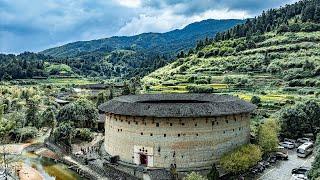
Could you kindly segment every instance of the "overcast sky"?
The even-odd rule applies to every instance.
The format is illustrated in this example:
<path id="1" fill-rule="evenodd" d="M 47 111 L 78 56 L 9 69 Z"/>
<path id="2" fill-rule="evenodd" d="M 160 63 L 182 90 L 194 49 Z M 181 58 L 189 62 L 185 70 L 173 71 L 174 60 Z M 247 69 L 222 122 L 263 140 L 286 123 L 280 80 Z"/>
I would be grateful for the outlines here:
<path id="1" fill-rule="evenodd" d="M 181 28 L 190 23 L 206 19 L 229 19 L 231 18 L 242 19 L 258 15 L 264 10 L 279 7 L 298 0 L 0 0 L 0 53 L 19 53 L 25 51 L 32 51 L 37 52 L 52 47 L 75 41 L 84 40 L 89 40 L 108 37 L 118 35 L 133 35 L 145 32 L 166 32 L 177 28 Z"/>

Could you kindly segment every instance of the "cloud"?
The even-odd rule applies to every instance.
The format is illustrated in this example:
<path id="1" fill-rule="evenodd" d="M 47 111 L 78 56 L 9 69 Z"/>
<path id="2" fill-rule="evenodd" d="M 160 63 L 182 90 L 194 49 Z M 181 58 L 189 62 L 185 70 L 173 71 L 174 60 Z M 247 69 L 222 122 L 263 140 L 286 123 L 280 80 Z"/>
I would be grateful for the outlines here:
<path id="1" fill-rule="evenodd" d="M 187 16 L 180 14 L 176 14 L 170 10 L 164 11 L 160 14 L 156 15 L 151 15 L 143 14 L 139 16 L 134 18 L 124 26 L 120 29 L 117 35 L 134 35 L 146 32 L 165 32 L 171 30 L 178 29 L 176 28 L 181 28 L 193 22 L 199 21 L 212 18 L 219 19 L 243 19 L 251 16 L 244 11 L 231 11 L 225 9 L 221 10 L 208 10 L 202 13 L 196 14 L 191 16 Z"/>
<path id="2" fill-rule="evenodd" d="M 192 15 L 203 12 L 209 10 L 216 9 L 214 10 L 221 9 L 225 9 L 239 11 L 245 11 L 250 14 L 255 15 L 259 14 L 263 10 L 271 8 L 276 8 L 286 4 L 291 3 L 298 1 L 299 0 L 262 0 L 264 1 L 258 0 L 147 0 L 143 2 L 143 6 L 157 8 L 163 8 L 179 6 L 181 8 L 175 12 L 186 15 Z"/>
<path id="3" fill-rule="evenodd" d="M 135 8 L 140 7 L 141 3 L 142 4 L 141 0 L 115 0 L 115 2 L 123 6 L 129 7 L 131 8 Z"/>
<path id="4" fill-rule="evenodd" d="M 158 0 L 65 0 L 0 0 L 0 53 L 17 53 L 25 51 L 39 51 L 51 47 L 69 42 L 109 37 L 115 35 L 131 35 L 146 32 L 163 32 L 182 27 L 192 22 L 210 18 L 218 19 L 235 18 L 245 18 L 254 16 L 258 14 L 264 9 L 276 7 L 295 0 L 266 0 L 262 1 L 256 0 Z"/>

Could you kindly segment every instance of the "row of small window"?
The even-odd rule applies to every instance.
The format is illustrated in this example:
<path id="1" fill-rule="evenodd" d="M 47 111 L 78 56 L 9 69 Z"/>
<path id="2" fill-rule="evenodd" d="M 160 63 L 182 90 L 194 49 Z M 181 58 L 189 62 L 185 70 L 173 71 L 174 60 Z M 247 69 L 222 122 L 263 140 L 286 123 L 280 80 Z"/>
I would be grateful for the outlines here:
<path id="1" fill-rule="evenodd" d="M 212 126 L 216 125 L 214 124 L 219 125 L 219 122 L 217 121 L 212 121 Z M 156 127 L 160 127 L 160 123 L 156 123 Z M 196 123 L 193 125 L 196 127 L 199 125 Z M 225 120 L 226 123 L 229 123 L 229 120 Z M 169 123 L 170 126 L 173 126 L 173 123 Z M 186 123 L 181 123 L 182 126 L 186 125 L 184 124 Z M 136 125 L 138 125 L 138 122 L 135 122 Z M 146 122 L 145 121 L 144 125 L 148 124 Z M 128 124 L 130 124 L 130 121 L 128 121 Z M 123 121 L 122 119 L 121 122 Z M 235 121 L 236 123 L 236 120 Z"/>
<path id="2" fill-rule="evenodd" d="M 122 132 L 122 129 L 117 129 L 118 132 Z M 239 131 L 240 131 L 244 128 L 241 127 L 239 127 Z M 153 133 L 150 133 L 150 136 L 153 136 Z M 142 132 L 139 134 L 144 135 L 144 133 Z M 226 132 L 224 129 L 223 133 L 225 134 Z M 178 134 L 178 138 L 179 136 L 180 138 L 181 134 Z M 232 129 L 233 132 L 235 132 L 235 129 Z M 196 133 L 196 137 L 197 136 L 200 134 Z M 164 137 L 166 137 L 166 134 L 164 134 Z M 184 137 L 185 135 L 186 134 L 182 134 Z"/>
<path id="3" fill-rule="evenodd" d="M 186 136 L 186 134 L 179 134 L 176 136 L 180 137 L 181 135 Z M 163 137 L 166 137 L 168 135 L 164 134 L 163 133 Z M 150 136 L 153 136 L 153 133 L 150 133 Z M 144 135 L 144 133 L 142 132 L 139 134 Z M 196 132 L 196 136 L 199 136 L 198 132 L 197 134 Z"/>
<path id="4" fill-rule="evenodd" d="M 118 132 L 122 132 L 122 129 L 117 129 Z M 239 131 L 240 131 L 244 128 L 241 127 L 239 127 Z M 153 136 L 153 133 L 150 133 L 150 136 Z M 225 134 L 226 132 L 224 129 L 223 133 Z M 178 137 L 182 136 L 180 135 L 182 134 L 178 134 Z M 235 129 L 232 129 L 233 132 L 235 132 Z M 143 132 L 139 133 L 142 135 L 143 135 Z M 196 136 L 198 136 L 198 133 L 196 133 Z M 166 137 L 166 134 L 164 134 L 164 137 Z M 185 136 L 185 134 L 182 135 Z"/>
<path id="5" fill-rule="evenodd" d="M 244 128 L 241 127 L 239 127 L 239 131 L 240 131 Z M 232 132 L 235 132 L 237 130 L 233 129 L 232 128 Z M 225 134 L 226 132 L 224 129 L 223 133 Z"/>

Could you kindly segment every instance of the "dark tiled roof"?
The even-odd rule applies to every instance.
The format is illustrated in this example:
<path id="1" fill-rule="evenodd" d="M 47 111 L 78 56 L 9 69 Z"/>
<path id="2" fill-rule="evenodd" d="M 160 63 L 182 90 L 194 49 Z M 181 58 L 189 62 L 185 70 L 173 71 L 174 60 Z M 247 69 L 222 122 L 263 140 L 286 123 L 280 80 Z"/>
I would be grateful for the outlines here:
<path id="1" fill-rule="evenodd" d="M 203 94 L 145 94 L 143 95 L 131 95 L 118 97 L 111 100 L 99 106 L 99 110 L 110 113 L 117 114 L 133 116 L 160 117 L 205 117 L 227 115 L 243 113 L 250 113 L 257 107 L 252 104 L 233 96 L 227 95 Z"/>

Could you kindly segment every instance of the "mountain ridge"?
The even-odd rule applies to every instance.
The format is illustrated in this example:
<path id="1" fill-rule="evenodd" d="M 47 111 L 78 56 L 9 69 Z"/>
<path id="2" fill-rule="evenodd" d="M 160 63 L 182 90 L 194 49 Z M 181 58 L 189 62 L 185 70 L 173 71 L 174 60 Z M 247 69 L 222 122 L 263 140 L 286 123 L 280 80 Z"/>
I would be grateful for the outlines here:
<path id="1" fill-rule="evenodd" d="M 78 55 L 78 53 L 83 53 L 87 52 L 100 51 L 100 50 L 110 52 L 114 50 L 121 49 L 131 49 L 141 51 L 146 51 L 147 53 L 156 51 L 158 53 L 165 54 L 169 53 L 170 54 L 178 52 L 182 50 L 187 50 L 191 48 L 197 41 L 203 39 L 207 37 L 213 38 L 216 33 L 230 28 L 235 25 L 240 24 L 244 22 L 243 20 L 233 19 L 220 20 L 210 19 L 192 23 L 188 25 L 181 29 L 177 29 L 167 32 L 163 33 L 159 33 L 149 32 L 136 35 L 132 36 L 113 36 L 108 38 L 104 38 L 87 41 L 78 41 L 55 47 L 44 50 L 38 53 L 57 57 L 73 57 Z M 170 43 L 169 47 L 166 46 Z"/>

